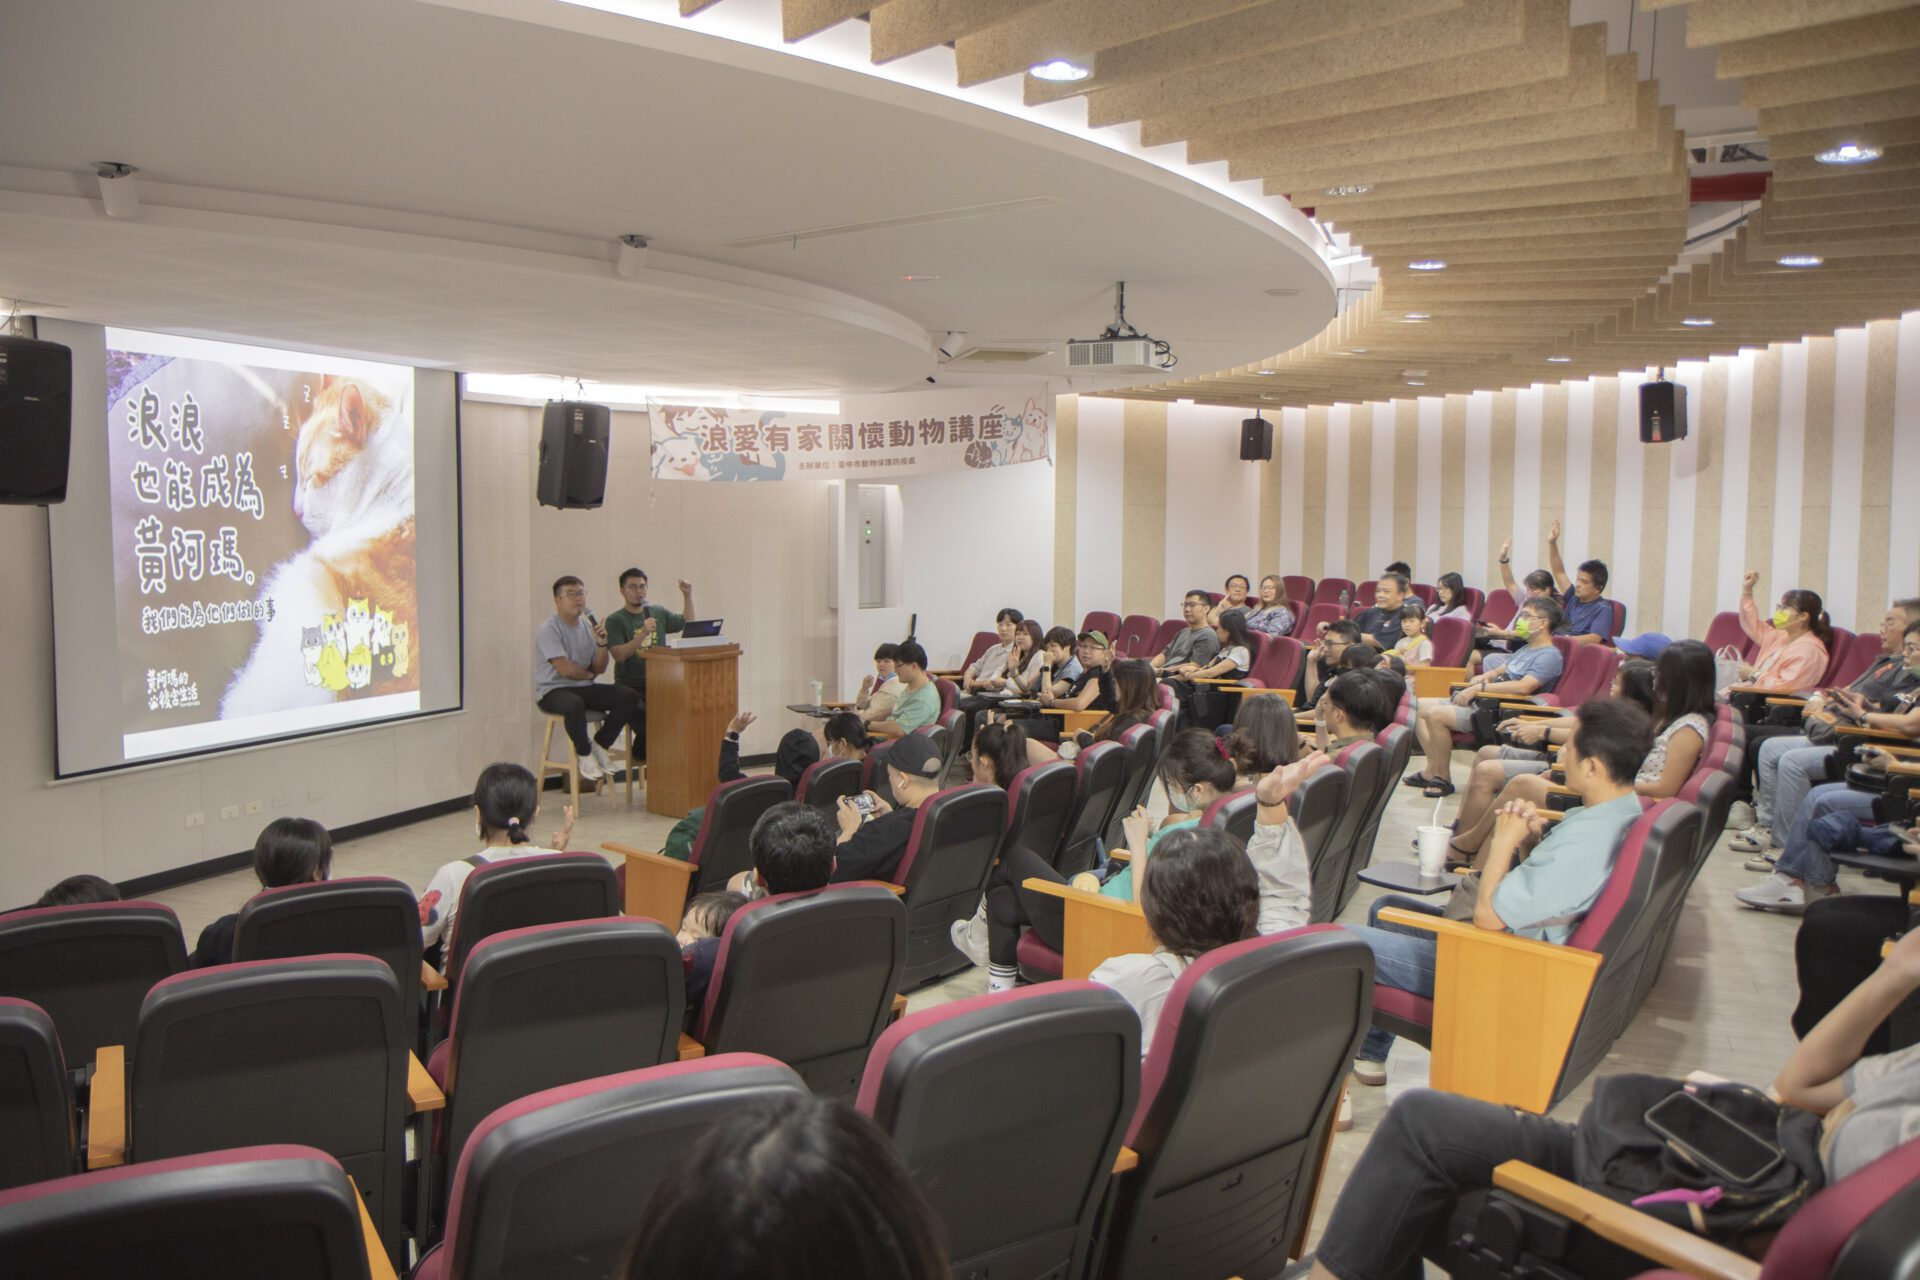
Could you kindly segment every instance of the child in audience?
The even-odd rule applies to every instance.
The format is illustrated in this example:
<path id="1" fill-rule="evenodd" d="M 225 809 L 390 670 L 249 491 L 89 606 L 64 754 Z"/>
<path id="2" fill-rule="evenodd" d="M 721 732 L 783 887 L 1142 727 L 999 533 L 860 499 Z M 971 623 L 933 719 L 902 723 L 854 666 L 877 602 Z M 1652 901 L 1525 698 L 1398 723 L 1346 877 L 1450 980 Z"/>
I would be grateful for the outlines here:
<path id="1" fill-rule="evenodd" d="M 754 869 L 731 878 L 726 895 L 699 895 L 688 905 L 688 918 L 701 898 L 720 896 L 737 898 L 739 905 L 773 895 L 812 892 L 825 888 L 837 868 L 834 824 L 821 810 L 791 800 L 771 807 L 756 820 L 747 840 Z M 709 932 L 688 942 L 683 919 L 681 944 L 686 965 L 686 1017 L 689 1028 L 697 1022 L 732 909 Z"/>
<path id="2" fill-rule="evenodd" d="M 1254 869 L 1240 843 L 1223 830 L 1178 830 L 1161 842 L 1150 869 L 1144 877 L 1141 906 L 1156 946 L 1151 953 L 1126 954 L 1107 959 L 1089 975 L 1091 981 L 1108 986 L 1127 999 L 1141 1018 L 1141 1056 L 1147 1055 L 1167 995 L 1190 962 L 1207 951 L 1253 937 L 1259 913 L 1259 886 Z"/>
<path id="3" fill-rule="evenodd" d="M 1314 1280 L 1373 1280 L 1423 1275 L 1422 1246 L 1444 1225 L 1462 1196 L 1491 1187 L 1495 1168 L 1507 1160 L 1522 1160 L 1561 1178 L 1575 1178 L 1575 1125 L 1514 1108 L 1421 1088 L 1397 1099 L 1347 1180 L 1317 1250 L 1311 1273 Z M 1782 1101 L 1826 1116 L 1819 1154 L 1828 1184 L 1854 1173 L 1911 1139 L 1920 1121 L 1920 1045 L 1882 1056 L 1863 1056 L 1871 1034 L 1920 987 L 1920 930 L 1912 930 L 1896 943 L 1875 970 L 1807 1033 L 1773 1083 Z"/>
<path id="4" fill-rule="evenodd" d="M 727 921 L 738 908 L 746 904 L 747 899 L 729 890 L 697 894 L 688 902 L 676 937 L 683 950 L 703 939 L 717 939 L 722 935 Z"/>
<path id="5" fill-rule="evenodd" d="M 951 1274 L 944 1230 L 882 1133 L 845 1103 L 797 1094 L 736 1107 L 706 1131 L 675 1174 L 662 1180 L 647 1209 L 623 1275 L 628 1280 L 701 1277 L 705 1280 L 755 1280 L 776 1275 L 788 1280 L 948 1280 Z"/>
<path id="6" fill-rule="evenodd" d="M 47 890 L 33 905 L 37 908 L 78 905 L 121 900 L 121 895 L 116 886 L 98 875 L 82 874 L 68 877 Z"/>
<path id="7" fill-rule="evenodd" d="M 253 870 L 262 889 L 328 880 L 333 850 L 330 834 L 322 824 L 307 819 L 286 817 L 274 820 L 261 831 L 254 846 Z M 212 922 L 201 933 L 189 961 L 190 969 L 232 963 L 238 913 L 229 913 Z"/>
<path id="8" fill-rule="evenodd" d="M 1173 678 L 1168 681 L 1182 710 L 1182 722 L 1205 726 L 1217 725 L 1220 715 L 1216 707 L 1220 697 L 1211 687 L 1197 682 L 1205 680 L 1239 680 L 1245 678 L 1251 665 L 1252 642 L 1244 610 L 1226 610 L 1213 628 L 1219 646 L 1215 656 L 1203 665 L 1196 665 L 1181 678 Z"/>
<path id="9" fill-rule="evenodd" d="M 1433 656 L 1433 645 L 1427 634 L 1427 613 L 1417 601 L 1410 601 L 1402 606 L 1400 614 L 1402 637 L 1389 651 L 1389 656 L 1398 656 L 1407 667 L 1431 665 Z"/>
<path id="10" fill-rule="evenodd" d="M 538 782 L 528 770 L 517 764 L 501 762 L 488 765 L 479 775 L 473 795 L 475 819 L 482 848 L 471 856 L 441 865 L 419 900 L 423 942 L 430 950 L 450 937 L 464 883 L 474 870 L 492 863 L 565 850 L 575 818 L 571 805 L 563 808 L 563 825 L 551 836 L 549 848 L 532 844 L 530 830 L 540 811 Z"/>

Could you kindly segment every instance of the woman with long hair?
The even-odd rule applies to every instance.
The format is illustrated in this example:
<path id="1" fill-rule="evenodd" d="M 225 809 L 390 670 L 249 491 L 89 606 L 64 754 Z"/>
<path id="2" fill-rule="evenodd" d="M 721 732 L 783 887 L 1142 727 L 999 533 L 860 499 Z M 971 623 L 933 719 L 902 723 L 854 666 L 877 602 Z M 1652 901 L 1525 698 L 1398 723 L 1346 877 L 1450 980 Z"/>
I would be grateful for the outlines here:
<path id="1" fill-rule="evenodd" d="M 1471 605 L 1462 575 L 1457 572 L 1450 572 L 1442 575 L 1435 584 L 1435 601 L 1425 611 L 1428 621 L 1432 622 L 1447 617 L 1458 617 L 1470 620 L 1472 615 Z"/>
<path id="2" fill-rule="evenodd" d="M 1232 730 L 1224 737 L 1225 750 L 1236 771 L 1238 786 L 1251 786 L 1256 779 L 1298 758 L 1300 746 L 1298 730 L 1292 709 L 1281 696 L 1263 695 L 1245 695 L 1234 718 Z"/>
<path id="3" fill-rule="evenodd" d="M 565 850 L 575 819 L 571 806 L 563 807 L 563 823 L 545 847 L 532 843 L 531 829 L 540 812 L 538 781 L 530 771 L 516 763 L 500 762 L 488 765 L 478 776 L 472 799 L 480 850 L 470 856 L 442 864 L 419 899 L 423 941 L 429 949 L 451 935 L 463 885 L 474 870 L 497 862 Z"/>
<path id="4" fill-rule="evenodd" d="M 1221 646 L 1213 661 L 1170 683 L 1182 708 L 1184 722 L 1203 726 L 1217 723 L 1219 696 L 1208 686 L 1198 683 L 1205 680 L 1238 680 L 1246 676 L 1252 663 L 1253 640 L 1247 624 L 1245 611 L 1229 609 L 1221 612 L 1213 628 Z"/>
<path id="5" fill-rule="evenodd" d="M 1246 618 L 1247 625 L 1251 631 L 1270 636 L 1285 636 L 1291 634 L 1296 624 L 1296 616 L 1283 579 L 1280 575 L 1268 574 L 1260 580 L 1258 597 Z"/>

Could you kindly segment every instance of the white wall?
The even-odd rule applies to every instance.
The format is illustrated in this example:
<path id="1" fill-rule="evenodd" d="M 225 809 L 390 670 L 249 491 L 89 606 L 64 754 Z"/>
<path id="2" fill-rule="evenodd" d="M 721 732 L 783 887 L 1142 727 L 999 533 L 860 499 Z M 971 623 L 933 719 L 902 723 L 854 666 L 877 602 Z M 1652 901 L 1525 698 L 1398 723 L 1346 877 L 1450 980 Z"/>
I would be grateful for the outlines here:
<path id="1" fill-rule="evenodd" d="M 1167 503 L 1165 543 L 1165 618 L 1180 617 L 1180 603 L 1188 589 L 1222 590 L 1228 574 L 1243 574 L 1256 586 L 1265 561 L 1255 555 L 1258 533 L 1261 468 L 1239 460 L 1239 434 L 1246 411 L 1231 407 L 1201 406 L 1175 403 L 1167 408 Z"/>
<path id="2" fill-rule="evenodd" d="M 918 634 L 936 670 L 959 664 L 975 631 L 992 629 L 996 610 L 1009 605 L 1040 621 L 1043 629 L 1056 621 L 1074 627 L 1079 619 L 1049 619 L 1053 601 L 1054 473 L 1052 462 L 1036 462 L 982 471 L 969 470 L 914 478 L 900 482 L 904 515 L 903 606 L 919 615 Z"/>

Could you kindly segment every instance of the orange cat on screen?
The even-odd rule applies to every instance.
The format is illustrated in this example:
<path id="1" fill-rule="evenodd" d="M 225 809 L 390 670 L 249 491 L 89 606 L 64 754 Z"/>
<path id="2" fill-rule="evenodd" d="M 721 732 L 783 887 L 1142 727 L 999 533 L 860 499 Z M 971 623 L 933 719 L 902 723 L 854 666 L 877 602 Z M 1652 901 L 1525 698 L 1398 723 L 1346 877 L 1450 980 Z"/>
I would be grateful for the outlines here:
<path id="1" fill-rule="evenodd" d="M 336 701 L 333 690 L 307 684 L 302 677 L 301 630 L 327 614 L 347 615 L 349 600 L 363 613 L 369 600 L 407 624 L 405 661 L 394 662 L 394 678 L 374 682 L 368 693 L 404 692 L 418 689 L 419 627 L 415 613 L 415 539 L 413 442 L 411 419 L 378 390 L 355 379 L 327 375 L 300 428 L 295 447 L 296 485 L 293 510 L 313 538 L 309 545 L 283 562 L 269 575 L 260 595 L 274 600 L 274 619 L 262 623 L 255 648 L 222 697 L 222 719 Z"/>

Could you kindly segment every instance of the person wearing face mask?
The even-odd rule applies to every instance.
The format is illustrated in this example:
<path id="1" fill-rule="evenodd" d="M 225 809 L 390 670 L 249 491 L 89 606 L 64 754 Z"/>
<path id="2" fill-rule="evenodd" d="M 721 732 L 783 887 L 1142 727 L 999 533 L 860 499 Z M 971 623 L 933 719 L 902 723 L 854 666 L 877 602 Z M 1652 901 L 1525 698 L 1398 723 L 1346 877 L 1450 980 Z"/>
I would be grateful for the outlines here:
<path id="1" fill-rule="evenodd" d="M 1450 771 L 1454 732 L 1468 732 L 1472 729 L 1473 702 L 1476 697 L 1495 696 L 1530 698 L 1537 694 L 1551 692 L 1561 675 L 1564 661 L 1553 643 L 1553 631 L 1563 618 L 1558 602 L 1546 596 L 1529 600 L 1515 620 L 1515 631 L 1527 639 L 1526 647 L 1503 659 L 1489 657 L 1490 668 L 1471 678 L 1451 699 L 1429 698 L 1420 702 L 1416 733 L 1425 753 L 1426 768 L 1404 778 L 1405 784 L 1421 787 L 1427 798 L 1434 799 L 1454 794 Z"/>
<path id="2" fill-rule="evenodd" d="M 1770 619 L 1761 618 L 1753 593 L 1760 573 L 1750 570 L 1744 575 L 1739 612 L 1743 629 L 1760 648 L 1753 663 L 1740 665 L 1740 680 L 1730 687 L 1729 692 L 1785 693 L 1815 688 L 1829 662 L 1833 634 L 1819 594 L 1802 589 L 1784 591 Z"/>

